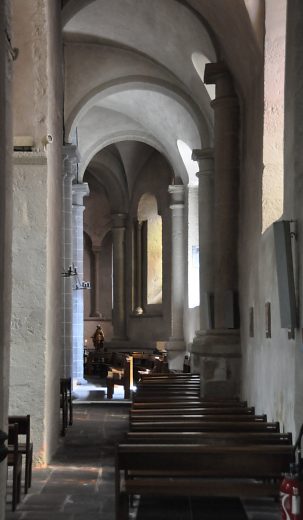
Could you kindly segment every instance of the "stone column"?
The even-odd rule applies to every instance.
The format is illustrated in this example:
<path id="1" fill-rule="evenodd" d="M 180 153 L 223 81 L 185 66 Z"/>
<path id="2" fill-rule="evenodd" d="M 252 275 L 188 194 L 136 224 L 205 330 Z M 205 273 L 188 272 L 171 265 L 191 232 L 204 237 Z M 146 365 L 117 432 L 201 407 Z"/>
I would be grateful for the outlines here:
<path id="1" fill-rule="evenodd" d="M 197 175 L 199 182 L 199 264 L 200 286 L 200 329 L 205 330 L 213 328 L 214 317 L 213 312 L 214 280 L 213 251 L 214 229 L 214 150 L 209 148 L 201 150 L 193 150 L 192 159 L 198 162 L 199 168 Z"/>
<path id="2" fill-rule="evenodd" d="M 208 284 L 214 279 L 214 320 L 200 323 L 207 328 L 198 332 L 194 344 L 194 351 L 200 355 L 201 393 L 202 397 L 232 397 L 239 394 L 240 384 L 240 339 L 238 327 L 237 298 L 237 237 L 238 198 L 239 142 L 239 106 L 231 75 L 223 63 L 206 64 L 205 73 L 205 83 L 210 84 L 216 83 L 216 98 L 212 103 L 215 113 L 214 164 L 214 188 L 213 231 L 207 226 L 202 233 L 213 234 L 214 239 L 213 250 L 214 257 L 208 257 L 208 261 L 214 266 L 212 270 L 204 273 L 211 278 L 202 282 Z M 209 211 L 212 211 L 212 203 L 208 199 Z M 201 237 L 202 243 L 206 245 L 206 237 Z M 203 167 L 207 167 L 204 157 Z"/>
<path id="3" fill-rule="evenodd" d="M 72 183 L 76 176 L 77 165 L 78 159 L 76 146 L 72 145 L 67 145 L 63 147 L 63 182 L 62 225 L 62 263 L 63 271 L 66 272 L 73 263 L 72 232 Z M 73 369 L 73 355 L 72 312 L 72 277 L 64 277 L 63 274 L 62 281 L 62 356 L 61 375 L 64 377 L 72 377 Z"/>
<path id="4" fill-rule="evenodd" d="M 85 208 L 83 204 L 83 198 L 89 194 L 89 190 L 87 182 L 80 184 L 75 184 L 72 186 L 73 198 L 73 256 L 74 264 L 77 268 L 78 278 L 74 277 L 73 286 L 73 369 L 73 379 L 79 384 L 84 383 L 83 372 L 83 355 L 84 333 L 84 313 L 83 290 L 77 288 L 77 282 L 83 282 L 83 213 Z"/>
<path id="5" fill-rule="evenodd" d="M 126 332 L 126 310 L 125 287 L 125 245 L 126 223 L 127 214 L 117 213 L 112 215 L 113 251 L 113 341 L 125 340 L 127 339 Z"/>
<path id="6" fill-rule="evenodd" d="M 214 110 L 215 122 L 215 151 L 214 200 L 214 243 L 215 317 L 215 329 L 229 329 L 238 328 L 238 321 L 237 310 L 238 298 L 237 285 L 238 281 L 237 260 L 238 222 L 239 174 L 239 104 L 237 95 L 235 91 L 231 75 L 223 63 L 206 64 L 205 73 L 205 83 L 216 85 L 216 98 L 211 104 Z"/>
<path id="7" fill-rule="evenodd" d="M 94 298 L 93 303 L 94 306 L 92 316 L 95 317 L 101 317 L 100 294 L 100 259 L 101 247 L 99 246 L 94 246 L 93 245 L 92 250 L 94 257 L 94 277 L 93 298 Z"/>
<path id="8" fill-rule="evenodd" d="M 171 208 L 171 335 L 167 347 L 170 352 L 169 356 L 170 368 L 179 367 L 181 357 L 180 351 L 182 351 L 182 364 L 183 362 L 185 344 L 183 331 L 184 295 L 184 282 L 185 272 L 184 261 L 185 255 L 184 232 L 184 186 L 180 185 L 171 185 L 168 190 L 171 198 L 170 210 Z M 179 354 L 171 354 L 173 351 L 179 351 Z"/>

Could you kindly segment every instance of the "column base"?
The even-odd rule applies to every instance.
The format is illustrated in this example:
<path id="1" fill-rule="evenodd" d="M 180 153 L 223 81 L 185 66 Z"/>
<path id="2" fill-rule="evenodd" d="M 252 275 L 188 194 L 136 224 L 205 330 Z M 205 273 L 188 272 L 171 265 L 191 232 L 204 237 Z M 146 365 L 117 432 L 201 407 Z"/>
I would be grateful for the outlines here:
<path id="1" fill-rule="evenodd" d="M 88 383 L 88 381 L 83 377 L 77 378 L 76 376 L 75 380 L 76 378 L 76 385 L 87 385 Z"/>
<path id="2" fill-rule="evenodd" d="M 213 330 L 198 331 L 193 341 L 192 348 L 192 354 L 196 359 L 197 365 L 197 356 L 200 360 L 201 392 L 201 397 L 222 398 L 232 398 L 240 396 L 241 370 L 241 358 L 240 335 L 239 330 L 229 329 L 211 329 Z"/>
<path id="3" fill-rule="evenodd" d="M 174 370 L 182 370 L 183 366 L 185 351 L 186 346 L 183 338 L 176 338 L 170 337 L 166 344 L 166 348 L 168 355 L 169 369 Z"/>

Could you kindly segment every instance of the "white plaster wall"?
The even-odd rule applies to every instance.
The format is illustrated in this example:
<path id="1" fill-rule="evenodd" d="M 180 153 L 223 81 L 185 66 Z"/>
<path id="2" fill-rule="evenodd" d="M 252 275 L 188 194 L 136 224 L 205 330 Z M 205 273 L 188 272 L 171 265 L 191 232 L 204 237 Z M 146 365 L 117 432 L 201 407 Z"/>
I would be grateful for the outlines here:
<path id="1" fill-rule="evenodd" d="M 9 414 L 31 414 L 31 419 L 35 458 L 38 463 L 44 463 L 46 459 L 45 431 L 46 373 L 46 315 L 47 245 L 47 168 L 45 154 L 34 154 L 37 164 L 33 164 L 32 152 L 27 160 L 21 155 L 14 158 L 13 189 L 13 260 L 12 271 L 13 275 L 11 353 L 10 394 Z"/>
<path id="2" fill-rule="evenodd" d="M 283 124 L 283 101 L 281 106 L 284 72 L 284 45 L 285 23 L 283 2 L 267 2 L 266 7 L 265 84 L 264 99 L 262 89 L 262 77 L 255 77 L 255 86 L 245 104 L 245 110 L 242 115 L 245 130 L 242 145 L 242 154 L 240 198 L 240 231 L 239 254 L 241 330 L 242 354 L 242 387 L 243 397 L 256 407 L 257 413 L 267 413 L 269 420 L 278 420 L 285 431 L 296 431 L 294 412 L 295 408 L 295 368 L 300 356 L 294 341 L 288 339 L 286 330 L 281 329 L 277 282 L 274 241 L 271 223 L 282 215 L 281 202 L 281 183 L 283 176 L 283 134 L 280 129 Z M 265 302 L 271 302 L 271 315 L 272 337 L 267 339 L 265 335 Z M 254 338 L 249 337 L 249 307 L 254 307 Z M 260 116 L 265 111 L 264 124 L 264 140 L 262 134 L 262 120 Z M 266 164 L 263 172 L 263 159 Z"/>
<path id="3" fill-rule="evenodd" d="M 0 147 L 2 151 L 0 155 L 1 188 L 0 193 L 0 246 L 2 253 L 0 257 L 0 297 L 1 303 L 0 326 L 0 429 L 7 432 L 8 399 L 9 389 L 9 366 L 10 344 L 11 298 L 11 249 L 12 215 L 11 164 L 11 148 L 12 142 L 11 119 L 11 67 L 5 39 L 5 29 L 10 32 L 10 21 L 9 2 L 5 0 L 0 3 Z M 6 460 L 0 464 L 0 520 L 4 520 L 5 515 L 6 481 L 7 475 Z"/>
<path id="4" fill-rule="evenodd" d="M 298 301 L 298 328 L 296 332 L 294 380 L 295 384 L 294 407 L 294 419 L 297 432 L 302 424 L 303 410 L 303 403 L 302 399 L 303 391 L 303 341 L 302 337 L 303 319 L 302 297 L 303 285 L 302 271 L 303 265 L 302 227 L 303 223 L 303 209 L 302 205 L 303 195 L 303 153 L 302 144 L 303 122 L 303 106 L 302 102 L 303 82 L 303 20 L 302 3 L 298 0 L 294 0 L 288 3 L 287 20 L 288 18 L 287 35 L 285 102 L 285 140 L 284 213 L 285 219 L 293 219 L 297 221 L 297 238 L 295 245 L 297 270 L 296 285 Z"/>
<path id="5" fill-rule="evenodd" d="M 14 154 L 13 239 L 13 288 L 10 408 L 10 413 L 31 414 L 32 433 L 35 459 L 38 464 L 45 464 L 49 461 L 57 446 L 60 410 L 59 404 L 60 344 L 60 299 L 61 245 L 58 239 L 61 235 L 62 135 L 62 111 L 63 93 L 60 14 L 59 6 L 50 0 L 28 1 L 26 10 L 23 2 L 16 0 L 13 4 L 13 38 L 20 51 L 14 72 L 13 98 L 14 102 L 14 135 L 30 135 L 34 137 L 35 152 Z M 46 134 L 52 134 L 53 143 L 46 146 Z"/>
<path id="6" fill-rule="evenodd" d="M 285 69 L 285 48 L 286 26 L 286 0 L 266 0 L 265 7 L 265 31 L 264 54 L 264 123 L 263 156 L 264 167 L 263 176 L 263 200 L 262 231 L 266 230 L 273 222 L 281 217 L 283 210 L 283 174 L 284 120 L 284 91 Z"/>
<path id="7" fill-rule="evenodd" d="M 13 34 L 14 45 L 19 49 L 19 56 L 14 65 L 13 100 L 14 109 L 13 114 L 13 126 L 14 136 L 32 136 L 37 149 L 43 149 L 43 145 L 47 131 L 46 115 L 47 111 L 47 74 L 46 70 L 47 58 L 46 38 L 47 32 L 46 10 L 47 0 L 26 0 L 26 8 L 24 8 L 24 0 L 12 0 Z"/>

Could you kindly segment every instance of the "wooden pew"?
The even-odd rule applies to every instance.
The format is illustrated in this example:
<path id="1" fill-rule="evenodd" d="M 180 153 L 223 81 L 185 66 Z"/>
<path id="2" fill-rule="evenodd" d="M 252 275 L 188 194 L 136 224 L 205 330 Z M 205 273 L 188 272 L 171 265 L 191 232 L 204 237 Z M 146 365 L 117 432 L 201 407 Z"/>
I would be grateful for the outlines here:
<path id="1" fill-rule="evenodd" d="M 135 416 L 135 417 L 130 413 L 130 422 L 133 424 L 153 421 L 155 423 L 161 422 L 165 419 L 166 422 L 183 421 L 187 421 L 188 423 L 195 422 L 223 421 L 246 422 L 267 422 L 267 416 L 265 415 L 226 414 L 221 415 L 217 414 L 210 415 L 204 414 L 182 414 L 182 413 L 174 415 L 171 414 L 166 416 L 160 415 L 152 415 L 154 414 Z"/>
<path id="2" fill-rule="evenodd" d="M 195 380 L 199 380 L 200 382 L 200 375 L 198 374 L 189 373 L 185 374 L 184 373 L 180 373 L 168 372 L 170 373 L 160 374 L 151 373 L 149 374 L 145 374 L 141 376 L 142 381 L 146 382 L 154 380 L 163 380 L 165 381 L 171 379 L 186 380 L 190 379 Z"/>
<path id="3" fill-rule="evenodd" d="M 293 451 L 292 446 L 261 445 L 247 446 L 227 446 L 159 444 L 126 444 L 118 444 L 116 456 L 116 520 L 125 520 L 129 519 L 128 504 L 128 497 L 133 495 L 150 496 L 221 496 L 246 498 L 251 497 L 277 497 L 282 473 L 288 470 L 289 464 L 293 459 Z M 124 476 L 124 484 L 122 488 L 121 470 Z"/>
<path id="4" fill-rule="evenodd" d="M 216 421 L 214 417 L 213 420 L 206 421 L 192 420 L 194 421 L 182 420 L 156 422 L 152 421 L 146 422 L 130 422 L 130 431 L 149 431 L 153 432 L 169 431 L 171 432 L 176 431 L 207 432 L 228 432 L 239 431 L 246 432 L 250 431 L 255 432 L 257 431 L 262 432 L 266 431 L 269 432 L 279 432 L 280 427 L 278 422 L 252 421 L 229 421 L 226 419 L 223 421 Z"/>
<path id="5" fill-rule="evenodd" d="M 133 366 L 132 357 L 127 355 L 123 355 L 121 359 L 121 368 L 110 367 L 106 380 L 107 390 L 107 399 L 112 399 L 114 394 L 114 385 L 122 385 L 124 388 L 124 399 L 130 399 L 131 395 L 131 387 L 133 380 Z"/>
<path id="6" fill-rule="evenodd" d="M 183 400 L 181 401 L 189 400 L 196 401 L 200 401 L 200 397 L 197 393 L 187 392 L 186 391 L 182 392 L 180 391 L 171 393 L 167 393 L 163 391 L 164 392 L 150 393 L 137 393 L 134 399 L 134 403 L 141 402 L 155 402 L 161 400 L 164 402 Z"/>
<path id="7" fill-rule="evenodd" d="M 150 401 L 152 400 L 144 401 L 133 401 L 132 406 L 132 410 L 138 410 L 142 409 L 146 410 L 163 409 L 165 414 L 165 410 L 169 409 L 190 408 L 202 407 L 207 408 L 213 408 L 217 407 L 226 408 L 247 408 L 247 401 L 238 401 L 238 402 L 226 400 L 217 400 L 219 401 L 211 400 L 200 399 L 188 400 L 190 399 L 184 400 L 180 399 L 180 400 L 175 399 L 167 401 Z"/>
<path id="8" fill-rule="evenodd" d="M 165 431 L 148 431 L 138 432 L 133 431 L 125 433 L 126 442 L 138 443 L 183 444 L 199 444 L 230 445 L 255 444 L 269 444 L 292 445 L 292 433 L 280 433 L 272 431 L 257 432 L 247 431 L 249 432 L 232 431 L 213 432 L 181 431 L 173 432 Z"/>
<path id="9" fill-rule="evenodd" d="M 164 416 L 176 414 L 203 414 L 212 415 L 217 414 L 250 415 L 254 415 L 255 411 L 254 407 L 231 407 L 233 406 L 225 407 L 202 407 L 196 406 L 196 407 L 162 408 L 156 408 L 152 409 L 146 408 L 131 408 L 130 414 L 133 418 L 152 414 L 155 415 L 162 415 Z"/>
<path id="10" fill-rule="evenodd" d="M 33 444 L 31 441 L 30 426 L 30 415 L 20 416 L 15 415 L 8 417 L 8 423 L 13 424 L 18 423 L 18 436 L 25 436 L 25 442 L 18 442 L 18 448 L 20 453 L 25 456 L 25 474 L 24 489 L 24 493 L 27 494 L 29 486 L 31 488 L 32 472 Z"/>

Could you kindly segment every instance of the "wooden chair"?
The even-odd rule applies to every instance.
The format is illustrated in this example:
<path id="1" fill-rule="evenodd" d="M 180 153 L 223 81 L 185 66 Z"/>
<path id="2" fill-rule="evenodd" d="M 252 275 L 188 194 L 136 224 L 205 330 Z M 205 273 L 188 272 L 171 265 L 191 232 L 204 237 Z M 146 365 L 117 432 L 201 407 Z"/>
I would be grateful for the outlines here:
<path id="1" fill-rule="evenodd" d="M 60 378 L 60 407 L 62 410 L 62 422 L 61 435 L 64 436 L 66 431 L 67 426 L 73 424 L 73 416 L 72 397 L 71 378 Z"/>
<path id="2" fill-rule="evenodd" d="M 13 478 L 12 501 L 12 511 L 15 511 L 18 503 L 20 502 L 21 494 L 21 484 L 22 462 L 22 455 L 19 449 L 19 444 L 18 440 L 19 430 L 18 423 L 10 424 L 8 430 L 8 443 L 9 451 L 7 461 L 8 467 L 13 467 Z"/>
<path id="3" fill-rule="evenodd" d="M 25 442 L 18 442 L 20 455 L 25 455 L 25 474 L 24 493 L 27 494 L 29 486 L 31 488 L 32 472 L 33 444 L 30 439 L 30 415 L 20 416 L 15 415 L 13 416 L 9 416 L 8 421 L 10 425 L 17 423 L 18 425 L 18 436 L 25 436 Z"/>

